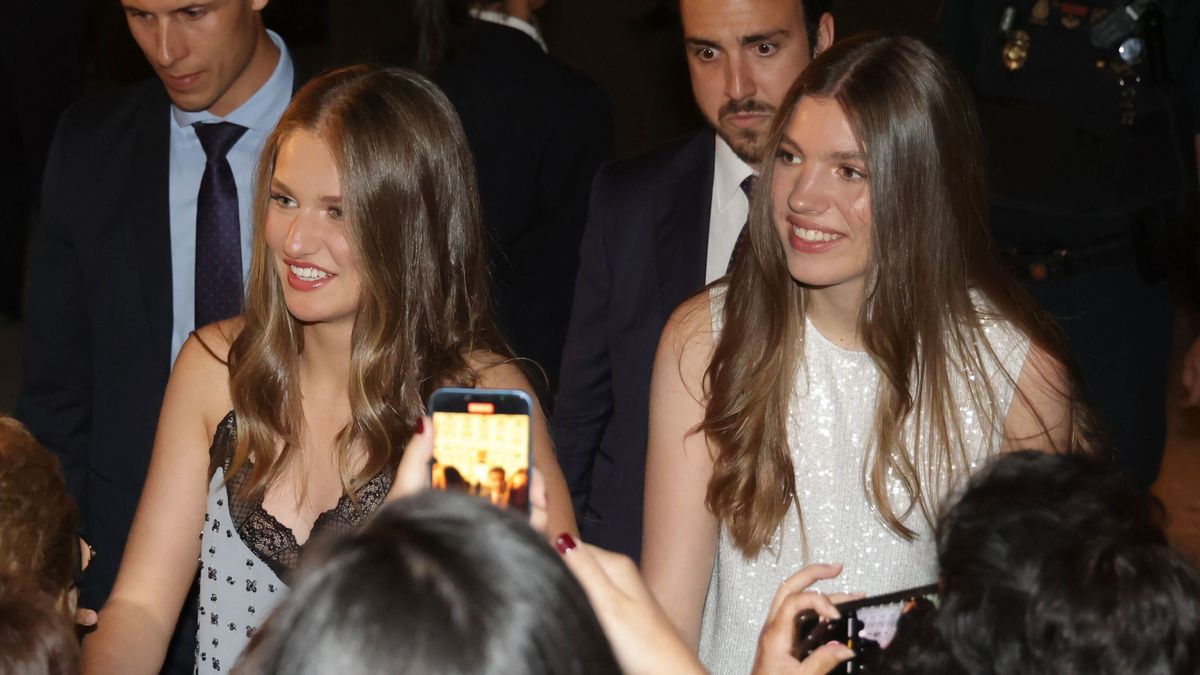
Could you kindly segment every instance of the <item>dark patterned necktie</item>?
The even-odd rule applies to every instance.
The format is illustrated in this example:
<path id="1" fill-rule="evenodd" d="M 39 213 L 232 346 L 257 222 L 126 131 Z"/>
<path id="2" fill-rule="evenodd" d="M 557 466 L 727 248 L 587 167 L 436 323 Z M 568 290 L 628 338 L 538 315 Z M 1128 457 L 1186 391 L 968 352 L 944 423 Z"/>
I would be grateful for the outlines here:
<path id="1" fill-rule="evenodd" d="M 749 214 L 745 223 L 737 238 L 728 263 L 726 273 L 727 275 L 732 272 L 735 262 L 742 253 L 748 242 L 748 230 Z M 744 179 L 740 184 L 740 188 L 745 194 L 748 200 L 750 200 L 753 188 L 757 180 L 757 175 L 751 174 Z"/>
<path id="2" fill-rule="evenodd" d="M 247 129 L 229 122 L 193 125 L 207 158 L 198 195 L 197 209 L 195 263 L 195 328 L 240 314 L 243 294 L 240 224 L 237 189 L 232 170 L 226 158 L 227 153 Z"/>

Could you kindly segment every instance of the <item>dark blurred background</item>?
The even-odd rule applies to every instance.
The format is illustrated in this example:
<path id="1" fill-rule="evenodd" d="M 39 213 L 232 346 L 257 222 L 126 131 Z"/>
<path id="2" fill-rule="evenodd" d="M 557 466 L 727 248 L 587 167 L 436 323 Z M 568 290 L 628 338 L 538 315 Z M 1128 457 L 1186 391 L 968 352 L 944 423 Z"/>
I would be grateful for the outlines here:
<path id="1" fill-rule="evenodd" d="M 538 13 L 539 23 L 552 54 L 593 78 L 608 93 L 615 117 L 618 155 L 625 156 L 650 148 L 698 126 L 701 122 L 692 102 L 674 0 L 549 0 Z M 314 74 L 327 68 L 361 62 L 382 62 L 401 65 L 410 57 L 411 35 L 405 0 L 273 0 L 264 11 L 266 25 L 282 35 L 303 73 Z M 135 81 L 153 74 L 129 35 L 118 0 L 90 0 L 90 25 L 85 38 L 86 88 L 93 90 Z M 926 37 L 930 33 L 940 0 L 834 0 L 834 12 L 839 36 L 870 29 L 904 32 Z"/>

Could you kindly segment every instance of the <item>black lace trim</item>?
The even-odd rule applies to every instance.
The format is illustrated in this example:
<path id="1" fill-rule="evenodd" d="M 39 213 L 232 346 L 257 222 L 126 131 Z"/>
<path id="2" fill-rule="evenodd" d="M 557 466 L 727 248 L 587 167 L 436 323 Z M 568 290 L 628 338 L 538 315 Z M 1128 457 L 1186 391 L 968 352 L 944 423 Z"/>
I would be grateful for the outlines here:
<path id="1" fill-rule="evenodd" d="M 251 469 L 250 464 L 243 465 L 234 476 L 228 474 L 236 444 L 237 426 L 235 413 L 231 410 L 218 426 L 209 455 L 219 460 L 225 474 L 225 492 L 229 502 L 229 509 L 237 533 L 252 552 L 272 569 L 279 578 L 286 582 L 286 576 L 299 565 L 306 546 L 299 545 L 293 532 L 263 508 L 263 497 L 247 500 L 238 497 Z M 354 530 L 372 513 L 382 505 L 390 489 L 393 478 L 391 471 L 384 470 L 374 476 L 356 492 L 358 507 L 354 505 L 348 495 L 342 495 L 334 507 L 318 515 L 310 534 L 309 541 Z"/>

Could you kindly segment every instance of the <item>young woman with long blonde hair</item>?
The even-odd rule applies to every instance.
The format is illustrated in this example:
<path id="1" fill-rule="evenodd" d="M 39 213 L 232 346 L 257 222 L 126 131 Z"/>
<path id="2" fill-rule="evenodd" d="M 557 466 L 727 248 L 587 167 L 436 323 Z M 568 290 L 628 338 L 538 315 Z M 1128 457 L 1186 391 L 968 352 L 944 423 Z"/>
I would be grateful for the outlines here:
<path id="1" fill-rule="evenodd" d="M 267 142 L 258 170 L 254 244 L 245 315 L 199 329 L 181 350 L 167 389 L 149 474 L 113 594 L 100 613 L 99 629 L 84 642 L 86 672 L 156 673 L 200 560 L 200 590 L 197 666 L 200 672 L 226 671 L 278 600 L 310 537 L 353 528 L 387 499 L 407 440 L 421 431 L 424 403 L 438 386 L 529 387 L 490 319 L 485 247 L 471 159 L 458 119 L 446 98 L 426 79 L 403 70 L 356 67 L 333 72 L 309 82 L 297 94 Z M 535 412 L 534 461 L 546 483 L 550 532 L 575 531 L 570 502 L 540 414 Z"/>

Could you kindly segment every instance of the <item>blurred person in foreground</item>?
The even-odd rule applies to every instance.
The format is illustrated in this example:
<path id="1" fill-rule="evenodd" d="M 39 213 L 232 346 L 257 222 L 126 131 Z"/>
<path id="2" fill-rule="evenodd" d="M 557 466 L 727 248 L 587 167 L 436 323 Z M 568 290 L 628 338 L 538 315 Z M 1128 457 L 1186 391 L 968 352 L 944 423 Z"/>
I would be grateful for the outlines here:
<path id="1" fill-rule="evenodd" d="M 1003 456 L 973 480 L 963 497 L 942 517 L 937 535 L 941 601 L 937 610 L 901 630 L 886 652 L 884 673 L 926 673 L 934 675 L 985 675 L 1005 673 L 1044 673 L 1051 675 L 1147 673 L 1185 675 L 1200 672 L 1200 574 L 1190 561 L 1169 545 L 1163 530 L 1165 514 L 1155 498 L 1127 486 L 1115 467 L 1092 457 L 1022 451 Z"/>

